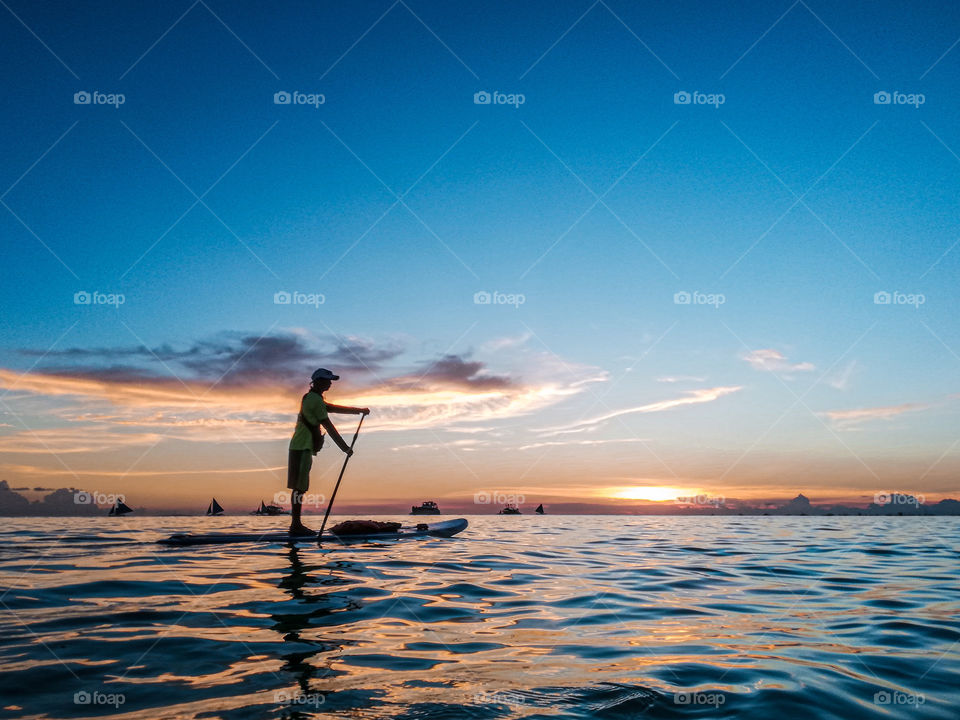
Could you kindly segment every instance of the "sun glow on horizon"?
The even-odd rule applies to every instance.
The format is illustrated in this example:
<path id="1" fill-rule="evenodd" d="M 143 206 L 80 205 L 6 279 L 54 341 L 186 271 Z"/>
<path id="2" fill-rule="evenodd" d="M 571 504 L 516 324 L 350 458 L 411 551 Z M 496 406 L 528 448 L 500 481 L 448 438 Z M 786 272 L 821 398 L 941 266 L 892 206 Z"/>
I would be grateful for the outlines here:
<path id="1" fill-rule="evenodd" d="M 659 502 L 674 500 L 680 497 L 695 496 L 696 492 L 690 489 L 662 486 L 628 486 L 622 487 L 610 488 L 603 494 L 612 498 L 634 500 L 643 500 Z"/>

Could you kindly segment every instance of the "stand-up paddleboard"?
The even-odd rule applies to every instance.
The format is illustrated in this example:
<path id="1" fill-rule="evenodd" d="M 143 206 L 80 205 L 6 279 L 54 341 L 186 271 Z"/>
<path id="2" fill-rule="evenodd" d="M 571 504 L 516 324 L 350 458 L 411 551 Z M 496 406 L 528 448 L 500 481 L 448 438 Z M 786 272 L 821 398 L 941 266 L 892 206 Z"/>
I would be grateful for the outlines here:
<path id="1" fill-rule="evenodd" d="M 265 532 L 195 534 L 175 534 L 158 542 L 165 545 L 184 546 L 229 543 L 260 542 L 277 543 L 302 542 L 318 542 L 318 535 L 291 535 L 286 532 L 269 531 Z M 366 534 L 337 535 L 329 531 L 324 533 L 320 543 L 340 544 L 352 542 L 391 540 L 424 537 L 450 537 L 464 530 L 468 525 L 468 520 L 461 518 L 446 521 L 427 524 L 426 529 L 419 530 L 414 527 L 401 528 L 394 532 L 385 532 Z"/>

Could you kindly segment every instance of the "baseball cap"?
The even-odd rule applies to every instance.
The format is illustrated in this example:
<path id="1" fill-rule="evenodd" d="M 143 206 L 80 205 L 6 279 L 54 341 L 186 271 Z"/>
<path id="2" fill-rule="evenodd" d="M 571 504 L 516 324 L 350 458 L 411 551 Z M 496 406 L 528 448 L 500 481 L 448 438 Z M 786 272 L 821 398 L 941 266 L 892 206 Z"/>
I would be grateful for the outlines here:
<path id="1" fill-rule="evenodd" d="M 330 380 L 332 381 L 339 380 L 339 376 L 334 374 L 329 370 L 325 368 L 316 369 L 311 376 L 311 381 L 324 380 Z"/>

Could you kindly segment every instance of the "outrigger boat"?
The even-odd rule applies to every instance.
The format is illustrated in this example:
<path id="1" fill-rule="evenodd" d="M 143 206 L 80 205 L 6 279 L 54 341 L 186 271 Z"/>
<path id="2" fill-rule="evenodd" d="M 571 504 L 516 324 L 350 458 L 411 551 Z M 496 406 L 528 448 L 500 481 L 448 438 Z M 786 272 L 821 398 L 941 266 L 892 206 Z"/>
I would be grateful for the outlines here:
<path id="1" fill-rule="evenodd" d="M 267 505 L 261 500 L 259 508 L 251 513 L 251 515 L 263 516 L 264 515 L 268 516 L 289 515 L 290 511 L 285 510 L 279 506 L 273 505 Z"/>
<path id="2" fill-rule="evenodd" d="M 412 506 L 410 514 L 413 515 L 440 515 L 441 512 L 436 502 L 432 501 L 425 501 L 419 506 Z"/>

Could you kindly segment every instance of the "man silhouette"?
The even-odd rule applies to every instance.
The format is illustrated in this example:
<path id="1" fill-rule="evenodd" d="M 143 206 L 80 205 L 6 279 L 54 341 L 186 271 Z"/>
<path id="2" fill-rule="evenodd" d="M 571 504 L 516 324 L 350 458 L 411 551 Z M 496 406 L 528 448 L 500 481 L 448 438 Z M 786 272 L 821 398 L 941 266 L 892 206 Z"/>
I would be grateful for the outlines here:
<path id="1" fill-rule="evenodd" d="M 310 389 L 302 398 L 296 426 L 289 444 L 287 488 L 291 490 L 292 517 L 289 532 L 293 534 L 312 534 L 316 532 L 303 524 L 301 517 L 303 496 L 309 488 L 309 475 L 312 464 L 312 458 L 322 447 L 324 437 L 321 426 L 343 452 L 350 456 L 353 451 L 343 439 L 329 418 L 329 413 L 354 414 L 369 414 L 369 408 L 346 407 L 328 404 L 322 394 L 331 387 L 332 381 L 339 380 L 339 376 L 324 368 L 319 368 L 312 374 Z"/>

